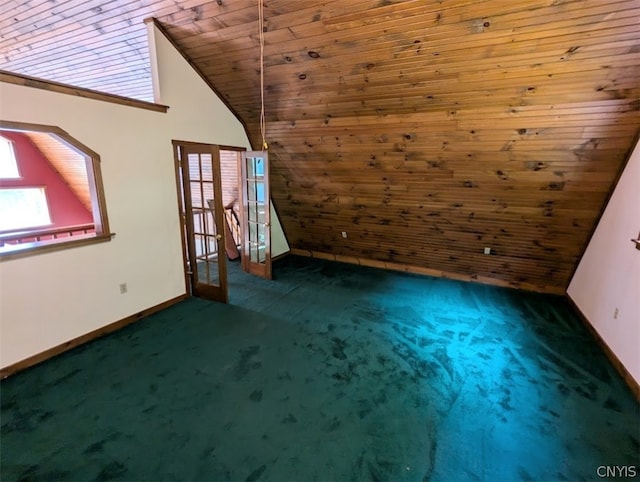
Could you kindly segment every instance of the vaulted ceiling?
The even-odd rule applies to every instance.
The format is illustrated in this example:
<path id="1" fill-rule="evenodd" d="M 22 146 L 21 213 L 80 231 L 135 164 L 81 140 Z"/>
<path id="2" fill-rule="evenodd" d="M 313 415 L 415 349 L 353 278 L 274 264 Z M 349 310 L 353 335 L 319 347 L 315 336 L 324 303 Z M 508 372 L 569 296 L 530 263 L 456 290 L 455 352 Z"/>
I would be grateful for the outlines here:
<path id="1" fill-rule="evenodd" d="M 558 292 L 566 286 L 640 126 L 640 8 L 637 0 L 608 1 L 594 0 L 264 0 L 264 70 L 267 137 L 272 165 L 272 195 L 289 241 L 294 249 L 414 266 L 428 271 Z M 164 31 L 244 122 L 253 144 L 259 148 L 260 59 L 257 0 L 9 1 L 0 6 L 2 69 L 147 100 L 152 98 L 144 18 L 155 17 Z"/>
<path id="2" fill-rule="evenodd" d="M 45 132 L 27 131 L 25 134 L 50 163 L 56 172 L 61 176 L 65 183 L 77 197 L 85 208 L 90 212 L 92 211 L 92 203 L 87 172 L 86 161 L 85 156 L 70 147 L 53 134 Z"/>

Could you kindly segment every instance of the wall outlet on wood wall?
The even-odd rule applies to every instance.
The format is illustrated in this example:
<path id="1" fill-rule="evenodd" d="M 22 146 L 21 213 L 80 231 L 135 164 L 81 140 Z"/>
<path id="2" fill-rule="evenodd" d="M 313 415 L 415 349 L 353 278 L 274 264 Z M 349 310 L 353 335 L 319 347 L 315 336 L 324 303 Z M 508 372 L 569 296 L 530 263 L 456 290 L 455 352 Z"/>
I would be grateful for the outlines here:
<path id="1" fill-rule="evenodd" d="M 484 254 L 486 255 L 490 255 L 491 253 L 491 248 L 489 247 L 485 247 L 484 250 Z"/>
<path id="2" fill-rule="evenodd" d="M 347 238 L 347 232 L 344 231 L 341 233 L 343 238 Z"/>

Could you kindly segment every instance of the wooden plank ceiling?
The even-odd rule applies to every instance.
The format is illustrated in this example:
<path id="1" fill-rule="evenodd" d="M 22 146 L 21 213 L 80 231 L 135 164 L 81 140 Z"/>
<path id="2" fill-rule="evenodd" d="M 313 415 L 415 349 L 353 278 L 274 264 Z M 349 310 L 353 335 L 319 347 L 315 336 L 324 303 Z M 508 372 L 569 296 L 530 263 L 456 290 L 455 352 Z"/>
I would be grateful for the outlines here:
<path id="1" fill-rule="evenodd" d="M 88 211 L 92 213 L 92 205 L 91 196 L 87 174 L 87 162 L 84 155 L 76 151 L 60 140 L 57 136 L 44 132 L 28 131 L 24 133 L 49 162 L 55 170 Z"/>
<path id="2" fill-rule="evenodd" d="M 640 6 L 638 0 L 449 0 L 265 0 L 264 65 L 267 136 L 272 164 L 272 194 L 292 248 L 415 266 L 425 269 L 542 290 L 560 291 L 565 288 L 640 125 Z M 172 39 L 245 122 L 254 146 L 259 147 L 260 67 L 257 0 L 161 0 L 96 2 L 5 1 L 0 11 L 4 69 L 149 100 L 140 87 L 143 77 L 148 82 L 148 61 L 142 19 L 154 15 Z"/>

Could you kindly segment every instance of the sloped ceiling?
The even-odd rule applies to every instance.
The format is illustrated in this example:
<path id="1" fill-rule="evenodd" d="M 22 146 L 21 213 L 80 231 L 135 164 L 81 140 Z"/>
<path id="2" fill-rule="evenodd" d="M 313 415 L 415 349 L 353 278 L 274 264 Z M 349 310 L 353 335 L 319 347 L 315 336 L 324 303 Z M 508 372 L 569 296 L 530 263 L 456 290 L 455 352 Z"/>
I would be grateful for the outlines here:
<path id="1" fill-rule="evenodd" d="M 265 0 L 264 65 L 267 137 L 272 165 L 272 194 L 292 248 L 409 265 L 475 279 L 487 279 L 522 287 L 555 291 L 565 288 L 639 128 L 640 16 L 637 0 L 392 1 L 388 0 Z M 4 69 L 149 100 L 140 85 L 149 74 L 142 19 L 152 16 L 246 124 L 254 146 L 259 147 L 260 68 L 257 0 L 166 0 L 56 3 L 37 1 L 7 2 L 0 13 Z"/>
<path id="2" fill-rule="evenodd" d="M 27 131 L 25 134 L 51 164 L 87 210 L 92 212 L 92 204 L 85 157 L 59 140 L 56 136 L 45 132 Z"/>

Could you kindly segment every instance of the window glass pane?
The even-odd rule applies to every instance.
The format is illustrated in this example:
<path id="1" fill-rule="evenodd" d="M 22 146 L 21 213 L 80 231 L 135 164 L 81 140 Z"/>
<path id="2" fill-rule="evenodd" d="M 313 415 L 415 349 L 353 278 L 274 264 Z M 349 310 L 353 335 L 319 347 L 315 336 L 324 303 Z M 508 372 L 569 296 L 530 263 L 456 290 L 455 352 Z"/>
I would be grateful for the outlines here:
<path id="1" fill-rule="evenodd" d="M 264 175 L 264 160 L 265 159 L 257 157 L 259 158 L 254 158 L 255 168 L 255 176 L 258 177 L 263 177 Z"/>
<path id="2" fill-rule="evenodd" d="M 265 202 L 264 183 L 260 182 L 261 183 L 256 183 L 256 198 L 258 202 L 263 203 Z"/>
<path id="3" fill-rule="evenodd" d="M 14 188 L 10 189 L 6 188 L 0 189 L 0 231 L 7 231 L 49 225 L 51 222 L 44 187 L 37 188 Z"/>
<path id="4" fill-rule="evenodd" d="M 248 157 L 247 156 L 246 161 L 247 179 L 252 179 L 255 175 L 255 171 L 253 167 L 254 166 L 252 157 Z"/>
<path id="5" fill-rule="evenodd" d="M 258 240 L 258 225 L 250 221 L 249 226 L 249 240 L 251 244 L 257 244 Z"/>
<path id="6" fill-rule="evenodd" d="M 7 139 L 0 136 L 0 178 L 5 179 L 15 179 L 20 177 L 16 160 L 12 142 Z"/>
<path id="7" fill-rule="evenodd" d="M 188 157 L 189 179 L 196 181 L 201 179 L 200 174 L 200 165 L 199 158 L 198 154 L 193 153 L 188 153 Z"/>
<path id="8" fill-rule="evenodd" d="M 212 156 L 209 154 L 200 154 L 201 164 L 200 168 L 201 170 L 201 179 L 208 181 L 213 181 L 213 169 Z"/>
<path id="9" fill-rule="evenodd" d="M 251 179 L 256 178 L 262 178 L 264 175 L 264 159 L 261 157 L 246 157 L 247 173 L 247 178 Z"/>

